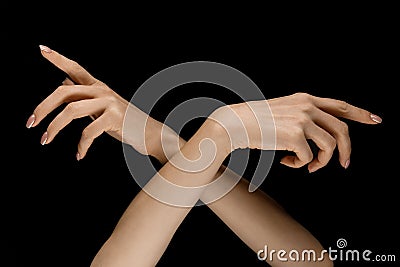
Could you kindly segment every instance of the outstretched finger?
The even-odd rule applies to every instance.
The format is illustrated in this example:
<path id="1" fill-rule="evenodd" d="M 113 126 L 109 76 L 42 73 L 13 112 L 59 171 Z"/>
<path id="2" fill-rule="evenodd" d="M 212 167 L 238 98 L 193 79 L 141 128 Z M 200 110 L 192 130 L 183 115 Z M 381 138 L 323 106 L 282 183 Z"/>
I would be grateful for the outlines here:
<path id="1" fill-rule="evenodd" d="M 312 97 L 313 101 L 316 106 L 322 110 L 334 116 L 344 118 L 363 123 L 368 124 L 378 124 L 382 122 L 382 119 L 378 116 L 366 110 L 352 105 L 344 101 L 328 98 Z"/>
<path id="2" fill-rule="evenodd" d="M 44 57 L 57 67 L 66 73 L 71 78 L 73 82 L 84 85 L 90 85 L 95 84 L 97 80 L 85 69 L 76 62 L 47 47 L 40 44 L 40 49 L 43 56 Z"/>

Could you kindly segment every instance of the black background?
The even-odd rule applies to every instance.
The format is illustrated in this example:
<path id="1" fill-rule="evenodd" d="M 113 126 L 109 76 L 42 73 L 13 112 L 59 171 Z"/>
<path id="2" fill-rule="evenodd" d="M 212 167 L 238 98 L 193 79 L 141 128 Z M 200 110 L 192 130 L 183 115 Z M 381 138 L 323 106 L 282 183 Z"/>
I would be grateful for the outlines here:
<path id="1" fill-rule="evenodd" d="M 208 12 L 196 16 L 189 11 L 184 15 L 158 17 L 155 13 L 138 18 L 140 11 L 136 10 L 130 16 L 120 15 L 127 20 L 116 24 L 109 13 L 94 13 L 94 19 L 77 23 L 78 18 L 86 17 L 87 13 L 66 11 L 54 7 L 52 18 L 15 16 L 1 37 L 3 61 L 2 82 L 3 99 L 2 124 L 3 148 L 2 203 L 2 239 L 5 266 L 88 266 L 96 253 L 112 231 L 120 216 L 140 188 L 131 177 L 125 163 L 121 144 L 107 135 L 102 136 L 95 141 L 86 158 L 78 163 L 74 158 L 82 129 L 91 121 L 87 118 L 75 121 L 58 135 L 51 145 L 41 146 L 39 141 L 48 124 L 57 113 L 53 113 L 35 129 L 26 130 L 25 123 L 35 107 L 62 82 L 65 75 L 41 57 L 38 45 L 44 44 L 77 61 L 122 96 L 129 99 L 137 88 L 153 74 L 172 65 L 189 61 L 204 60 L 224 63 L 245 73 L 260 87 L 267 98 L 278 97 L 301 91 L 324 97 L 338 98 L 369 110 L 383 117 L 384 123 L 376 126 L 364 125 L 348 121 L 353 149 L 350 168 L 346 171 L 339 165 L 336 152 L 328 167 L 310 175 L 305 168 L 290 169 L 279 164 L 279 159 L 284 153 L 278 152 L 269 175 L 261 187 L 286 208 L 291 215 L 315 235 L 325 247 L 335 247 L 337 238 L 345 238 L 352 249 L 369 249 L 377 253 L 394 254 L 400 260 L 398 240 L 398 189 L 396 184 L 398 177 L 398 137 L 395 127 L 398 122 L 398 101 L 394 94 L 398 89 L 398 64 L 396 36 L 398 29 L 389 7 L 382 10 L 371 6 L 369 10 L 359 9 L 327 16 L 324 9 L 318 17 L 301 16 L 288 23 L 291 13 L 270 21 L 267 14 L 254 16 L 251 22 L 242 16 L 245 11 L 211 22 Z M 194 208 L 179 229 L 158 266 L 221 265 L 262 266 L 255 254 L 240 241 L 206 206 Z M 212 96 L 230 103 L 221 88 L 203 84 L 195 84 L 176 89 L 185 96 Z M 181 97 L 172 96 L 152 115 L 160 120 Z M 57 20 L 64 20 L 70 27 L 62 28 L 52 24 Z M 184 134 L 188 136 L 196 130 L 195 122 Z M 358 266 L 354 263 L 336 262 L 336 266 Z M 23 21 L 21 28 L 12 24 L 18 20 Z M 364 263 L 359 266 L 374 266 L 378 263 Z M 383 266 L 396 266 L 386 262 Z"/>

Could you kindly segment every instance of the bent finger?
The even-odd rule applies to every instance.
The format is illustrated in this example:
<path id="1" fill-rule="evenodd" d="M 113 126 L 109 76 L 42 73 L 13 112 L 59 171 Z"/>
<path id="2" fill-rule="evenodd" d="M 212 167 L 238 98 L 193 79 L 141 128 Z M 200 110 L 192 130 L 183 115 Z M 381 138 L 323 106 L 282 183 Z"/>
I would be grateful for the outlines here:
<path id="1" fill-rule="evenodd" d="M 313 117 L 313 121 L 322 128 L 331 134 L 335 138 L 338 147 L 339 157 L 340 164 L 345 168 L 349 167 L 348 166 L 351 154 L 351 143 L 348 126 L 346 123 L 333 116 L 332 115 L 321 110 L 317 109 Z"/>
<path id="2" fill-rule="evenodd" d="M 298 138 L 292 150 L 296 155 L 289 155 L 282 158 L 280 162 L 281 163 L 287 166 L 294 168 L 299 168 L 305 165 L 313 160 L 313 155 L 311 149 L 308 144 L 305 137 L 303 138 Z"/>
<path id="3" fill-rule="evenodd" d="M 99 136 L 104 132 L 106 132 L 109 128 L 108 118 L 104 115 L 102 115 L 95 120 L 90 124 L 83 130 L 81 138 L 78 145 L 78 151 L 76 157 L 78 161 L 86 156 L 87 152 L 89 148 L 92 144 L 95 138 Z"/>
<path id="4" fill-rule="evenodd" d="M 98 90 L 92 86 L 76 85 L 61 85 L 51 94 L 36 107 L 33 113 L 35 116 L 35 120 L 31 127 L 34 127 L 40 123 L 46 116 L 59 106 L 64 103 L 86 99 L 88 98 L 92 98 L 97 96 Z"/>
<path id="5" fill-rule="evenodd" d="M 50 143 L 60 131 L 74 119 L 81 118 L 96 113 L 102 112 L 106 107 L 105 101 L 102 99 L 86 99 L 88 100 L 83 100 L 71 103 L 66 106 L 63 111 L 60 112 L 49 125 L 47 129 L 47 142 L 45 143 Z"/>
<path id="6" fill-rule="evenodd" d="M 334 150 L 336 146 L 336 142 L 335 138 L 322 128 L 315 124 L 309 124 L 305 131 L 306 138 L 312 140 L 316 144 L 319 149 L 317 157 L 315 158 L 309 163 L 308 168 L 309 172 L 313 172 L 327 165 L 332 157 Z"/>

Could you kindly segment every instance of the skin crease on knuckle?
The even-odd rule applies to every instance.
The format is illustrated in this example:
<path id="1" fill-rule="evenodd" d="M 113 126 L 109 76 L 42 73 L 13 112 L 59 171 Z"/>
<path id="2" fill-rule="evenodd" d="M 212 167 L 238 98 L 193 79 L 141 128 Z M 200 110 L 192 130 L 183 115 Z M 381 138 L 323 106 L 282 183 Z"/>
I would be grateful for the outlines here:
<path id="1" fill-rule="evenodd" d="M 310 102 L 303 102 L 298 104 L 299 113 L 302 114 L 308 114 L 310 116 L 315 113 L 316 108 L 315 105 Z"/>
<path id="2" fill-rule="evenodd" d="M 86 128 L 82 131 L 81 138 L 83 140 L 85 140 L 85 142 L 90 140 L 92 139 L 90 131 L 90 128 L 86 127 L 88 128 Z"/>
<path id="3" fill-rule="evenodd" d="M 331 156 L 336 148 L 337 144 L 337 143 L 335 138 L 331 137 L 328 140 L 327 151 Z"/>
<path id="4" fill-rule="evenodd" d="M 296 118 L 296 122 L 297 124 L 302 130 L 309 126 L 312 121 L 310 117 L 306 112 L 303 112 L 301 113 L 294 118 Z"/>
<path id="5" fill-rule="evenodd" d="M 72 102 L 68 104 L 67 104 L 64 110 L 67 115 L 71 117 L 73 117 L 79 109 L 80 107 L 81 106 L 77 103 L 79 102 Z"/>
<path id="6" fill-rule="evenodd" d="M 348 125 L 344 122 L 339 120 L 340 124 L 339 125 L 339 129 L 338 129 L 341 134 L 344 135 L 349 135 L 349 129 Z"/>
<path id="7" fill-rule="evenodd" d="M 348 114 L 349 110 L 349 104 L 347 102 L 340 100 L 336 100 L 338 105 L 338 110 L 341 115 L 345 115 Z"/>

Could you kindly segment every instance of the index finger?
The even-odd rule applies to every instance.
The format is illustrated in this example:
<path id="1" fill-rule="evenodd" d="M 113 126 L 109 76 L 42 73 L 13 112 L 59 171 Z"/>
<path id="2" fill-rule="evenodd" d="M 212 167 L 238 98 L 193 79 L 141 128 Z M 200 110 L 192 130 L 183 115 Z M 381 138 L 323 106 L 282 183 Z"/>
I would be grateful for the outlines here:
<path id="1" fill-rule="evenodd" d="M 316 106 L 322 110 L 328 113 L 337 117 L 340 117 L 367 124 L 378 124 L 382 122 L 382 119 L 378 116 L 366 110 L 352 105 L 344 101 L 328 98 L 313 97 L 313 101 Z"/>
<path id="2" fill-rule="evenodd" d="M 76 62 L 43 45 L 39 45 L 42 55 L 54 65 L 63 71 L 76 83 L 83 85 L 90 85 L 94 84 L 97 80 L 85 69 Z"/>

